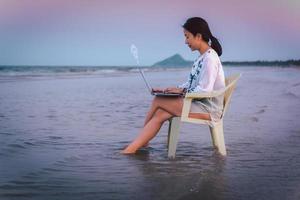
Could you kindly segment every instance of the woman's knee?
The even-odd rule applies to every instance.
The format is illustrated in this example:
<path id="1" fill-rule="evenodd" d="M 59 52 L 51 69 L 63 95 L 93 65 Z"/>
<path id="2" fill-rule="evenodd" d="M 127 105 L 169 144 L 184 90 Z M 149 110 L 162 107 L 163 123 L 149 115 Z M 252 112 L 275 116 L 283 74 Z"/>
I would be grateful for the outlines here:
<path id="1" fill-rule="evenodd" d="M 156 120 L 161 123 L 162 123 L 167 120 L 170 116 L 169 116 L 170 114 L 165 111 L 161 109 L 158 109 L 155 113 L 153 117 L 154 119 L 155 120 Z"/>

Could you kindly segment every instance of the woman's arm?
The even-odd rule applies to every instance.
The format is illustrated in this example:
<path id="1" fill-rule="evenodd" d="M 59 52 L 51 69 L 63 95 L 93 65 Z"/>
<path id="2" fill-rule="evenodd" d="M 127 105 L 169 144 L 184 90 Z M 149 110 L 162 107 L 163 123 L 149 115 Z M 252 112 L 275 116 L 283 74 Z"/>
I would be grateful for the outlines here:
<path id="1" fill-rule="evenodd" d="M 164 92 L 169 93 L 179 93 L 180 94 L 185 93 L 186 89 L 185 88 L 171 87 L 170 88 L 166 88 L 164 91 Z"/>
<path id="2" fill-rule="evenodd" d="M 218 64 L 216 60 L 210 57 L 207 57 L 207 58 L 203 60 L 202 68 L 202 72 L 201 72 L 198 85 L 187 92 L 209 92 L 213 91 L 214 85 L 217 77 L 218 69 Z"/>

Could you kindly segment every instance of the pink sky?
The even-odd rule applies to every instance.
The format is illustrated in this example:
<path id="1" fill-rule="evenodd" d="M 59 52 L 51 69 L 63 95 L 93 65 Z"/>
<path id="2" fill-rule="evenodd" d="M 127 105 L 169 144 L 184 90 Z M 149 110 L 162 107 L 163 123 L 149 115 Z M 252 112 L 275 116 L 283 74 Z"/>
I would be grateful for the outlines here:
<path id="1" fill-rule="evenodd" d="M 215 0 L 209 1 L 190 0 L 184 1 L 154 1 L 112 0 L 108 1 L 94 0 L 38 0 L 0 0 L 0 45 L 0 51 L 7 51 L 1 58 L 3 64 L 37 64 L 120 65 L 129 65 L 134 62 L 128 53 L 129 45 L 134 42 L 139 48 L 142 61 L 146 66 L 178 52 L 189 60 L 194 58 L 196 53 L 191 53 L 184 43 L 181 26 L 188 17 L 195 16 L 200 16 L 207 19 L 215 36 L 220 39 L 224 52 L 221 60 L 253 60 L 300 59 L 300 27 L 298 23 L 300 19 L 300 1 L 292 0 L 283 1 L 275 0 L 264 0 L 240 1 L 236 0 L 220 1 Z"/>

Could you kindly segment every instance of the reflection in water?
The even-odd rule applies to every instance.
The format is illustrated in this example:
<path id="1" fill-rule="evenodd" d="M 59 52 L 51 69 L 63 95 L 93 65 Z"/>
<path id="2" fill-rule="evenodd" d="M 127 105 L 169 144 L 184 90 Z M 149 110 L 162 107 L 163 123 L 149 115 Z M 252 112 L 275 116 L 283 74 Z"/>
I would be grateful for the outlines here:
<path id="1" fill-rule="evenodd" d="M 226 180 L 226 175 L 224 172 L 224 168 L 227 160 L 215 153 L 208 155 L 207 160 L 205 160 L 201 157 L 192 157 L 190 156 L 178 157 L 174 159 L 170 159 L 166 158 L 166 155 L 160 155 L 164 152 L 154 152 L 159 150 L 149 150 L 148 152 L 146 148 L 134 156 L 128 156 L 128 158 L 136 167 L 138 171 L 136 173 L 140 175 L 138 179 L 143 180 L 143 184 L 138 186 L 136 189 L 147 199 L 223 199 L 227 187 Z"/>

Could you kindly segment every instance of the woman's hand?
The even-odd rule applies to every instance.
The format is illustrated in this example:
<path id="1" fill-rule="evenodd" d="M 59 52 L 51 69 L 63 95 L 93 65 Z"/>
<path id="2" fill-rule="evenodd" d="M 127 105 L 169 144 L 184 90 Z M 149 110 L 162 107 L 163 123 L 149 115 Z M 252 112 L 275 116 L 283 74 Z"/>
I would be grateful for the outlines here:
<path id="1" fill-rule="evenodd" d="M 183 93 L 183 89 L 181 88 L 174 87 L 171 87 L 167 88 L 163 91 L 166 93 L 177 93 L 182 94 Z"/>
<path id="2" fill-rule="evenodd" d="M 156 92 L 169 93 L 176 93 L 183 94 L 184 92 L 185 91 L 181 88 L 173 87 L 169 87 L 164 89 L 158 88 L 152 88 L 152 92 Z"/>
<path id="3" fill-rule="evenodd" d="M 156 88 L 152 88 L 152 92 L 164 92 L 164 89 Z"/>

